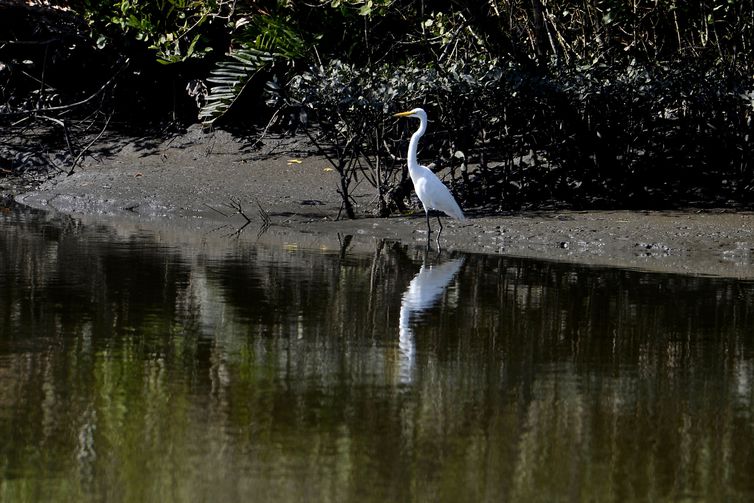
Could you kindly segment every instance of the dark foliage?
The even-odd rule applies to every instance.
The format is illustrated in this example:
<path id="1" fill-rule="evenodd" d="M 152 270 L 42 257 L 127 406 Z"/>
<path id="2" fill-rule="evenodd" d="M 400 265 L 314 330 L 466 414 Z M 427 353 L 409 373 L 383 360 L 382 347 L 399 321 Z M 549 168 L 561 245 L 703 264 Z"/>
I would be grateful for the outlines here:
<path id="1" fill-rule="evenodd" d="M 396 111 L 422 105 L 430 113 L 430 129 L 422 144 L 421 159 L 442 172 L 466 205 L 496 210 L 554 206 L 659 208 L 691 205 L 749 207 L 754 203 L 754 171 L 750 138 L 754 93 L 754 0 L 695 3 L 655 0 L 618 1 L 528 0 L 496 1 L 445 0 L 429 3 L 418 0 L 333 0 L 304 4 L 277 1 L 136 3 L 117 0 L 98 2 L 61 0 L 52 4 L 73 9 L 73 13 L 0 0 L 10 42 L 0 47 L 0 121 L 16 124 L 19 118 L 51 118 L 70 126 L 74 111 L 62 118 L 55 108 L 93 96 L 78 116 L 96 114 L 100 124 L 112 114 L 124 124 L 195 120 L 197 107 L 184 90 L 187 83 L 204 78 L 210 93 L 198 98 L 206 124 L 256 116 L 260 128 L 270 122 L 282 129 L 306 131 L 329 156 L 341 176 L 339 187 L 345 212 L 355 216 L 348 188 L 364 179 L 375 187 L 378 214 L 404 209 L 410 191 L 402 161 L 409 132 L 390 117 Z M 252 64 L 238 64 L 248 54 L 260 55 Z M 267 109 L 260 98 L 266 87 Z"/>
<path id="2" fill-rule="evenodd" d="M 592 67 L 544 75 L 517 66 L 488 63 L 482 65 L 452 64 L 431 69 L 361 70 L 338 61 L 291 80 L 289 106 L 301 108 L 333 147 L 337 145 L 336 137 L 352 146 L 347 152 L 336 149 L 339 155 L 382 166 L 382 175 L 369 178 L 382 194 L 394 196 L 405 177 L 401 163 L 392 162 L 404 155 L 408 131 L 398 131 L 390 113 L 420 105 L 430 114 L 430 130 L 422 142 L 424 163 L 433 162 L 439 167 L 457 168 L 464 182 L 459 190 L 467 204 L 497 210 L 537 206 L 666 208 L 690 205 L 748 206 L 752 201 L 751 97 L 745 93 L 741 82 L 715 69 L 707 70 L 699 66 L 641 67 L 635 64 L 622 68 Z M 400 209 L 401 202 L 393 197 L 392 203 Z"/>

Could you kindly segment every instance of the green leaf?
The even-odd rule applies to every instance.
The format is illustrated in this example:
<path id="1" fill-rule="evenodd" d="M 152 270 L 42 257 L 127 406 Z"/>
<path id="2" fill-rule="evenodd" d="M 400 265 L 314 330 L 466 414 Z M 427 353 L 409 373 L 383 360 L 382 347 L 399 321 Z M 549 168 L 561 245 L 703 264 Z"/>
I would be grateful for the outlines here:
<path id="1" fill-rule="evenodd" d="M 211 124 L 225 114 L 232 106 L 243 92 L 247 85 L 257 73 L 269 65 L 275 58 L 272 54 L 249 47 L 232 52 L 227 55 L 228 59 L 218 62 L 215 68 L 210 72 L 210 76 L 207 81 L 216 85 L 211 88 L 205 104 L 199 111 L 199 118 L 206 124 Z M 238 64 L 239 61 L 246 64 Z"/>
<path id="2" fill-rule="evenodd" d="M 193 54 L 195 49 L 196 44 L 200 38 L 202 34 L 198 34 L 196 35 L 195 35 L 190 44 L 186 52 L 186 58 L 190 58 Z"/>

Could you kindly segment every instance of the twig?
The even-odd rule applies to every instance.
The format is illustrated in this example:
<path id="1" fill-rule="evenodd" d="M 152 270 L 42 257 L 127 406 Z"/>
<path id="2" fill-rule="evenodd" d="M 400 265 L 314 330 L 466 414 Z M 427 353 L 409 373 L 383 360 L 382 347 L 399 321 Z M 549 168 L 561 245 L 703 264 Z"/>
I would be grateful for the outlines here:
<path id="1" fill-rule="evenodd" d="M 210 205 L 206 203 L 204 203 L 204 205 L 214 211 L 227 218 L 228 216 L 228 215 L 215 208 Z"/>
<path id="2" fill-rule="evenodd" d="M 276 121 L 278 116 L 282 109 L 280 106 L 272 115 L 270 119 L 265 127 L 259 135 L 252 145 L 252 148 L 254 148 L 262 142 L 272 124 Z"/>
<path id="3" fill-rule="evenodd" d="M 82 149 L 74 160 L 69 171 L 67 176 L 73 176 L 76 165 L 81 158 L 89 149 L 95 142 L 99 140 L 104 133 L 107 128 L 112 117 L 113 113 L 111 113 L 108 117 L 102 129 L 96 137 L 91 141 Z M 66 134 L 67 136 L 67 129 Z"/>
<path id="4" fill-rule="evenodd" d="M 228 237 L 233 236 L 237 238 L 241 236 L 240 235 L 251 222 L 251 221 L 245 213 L 239 200 L 232 196 L 230 196 L 231 203 L 222 203 L 226 206 L 234 210 L 243 217 L 246 221 L 243 225 L 234 232 L 228 235 Z"/>
<path id="5" fill-rule="evenodd" d="M 264 227 L 269 227 L 271 222 L 269 214 L 261 205 L 257 199 L 256 201 L 255 201 L 258 207 L 260 217 L 262 218 L 263 226 Z"/>
<path id="6" fill-rule="evenodd" d="M 38 41 L 32 40 L 25 41 L 19 40 L 0 40 L 0 45 L 45 45 L 60 41 L 56 38 L 45 40 Z"/>
<path id="7" fill-rule="evenodd" d="M 69 152 L 70 156 L 73 158 L 74 152 L 69 133 L 67 125 L 63 120 L 54 117 L 50 117 L 45 115 L 38 114 L 37 117 L 54 123 L 62 127 L 64 132 L 64 135 Z"/>
<path id="8" fill-rule="evenodd" d="M 256 238 L 258 239 L 270 228 L 271 222 L 269 214 L 261 205 L 257 199 L 256 202 L 259 212 L 263 222 L 258 231 Z"/>
<path id="9" fill-rule="evenodd" d="M 68 110 L 87 103 L 104 91 L 129 64 L 129 59 L 126 59 L 122 66 L 115 72 L 111 78 L 89 97 L 74 103 L 54 107 L 50 107 L 43 109 L 44 112 Z"/>
<path id="10" fill-rule="evenodd" d="M 245 213 L 240 202 L 236 197 L 230 196 L 231 203 L 222 203 L 226 206 L 235 210 L 239 214 L 244 217 L 247 223 L 251 221 Z"/>

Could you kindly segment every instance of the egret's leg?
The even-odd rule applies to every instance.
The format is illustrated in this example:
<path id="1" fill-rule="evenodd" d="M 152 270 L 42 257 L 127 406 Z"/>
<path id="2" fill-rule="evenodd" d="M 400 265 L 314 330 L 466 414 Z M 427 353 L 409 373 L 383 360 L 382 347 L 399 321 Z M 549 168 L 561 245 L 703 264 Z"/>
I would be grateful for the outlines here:
<path id="1" fill-rule="evenodd" d="M 437 218 L 439 226 L 439 230 L 437 235 L 436 238 L 436 242 L 439 254 L 441 251 L 440 238 L 443 228 L 441 220 L 439 215 L 438 213 Z"/>
<path id="2" fill-rule="evenodd" d="M 431 233 L 430 220 L 429 211 L 425 210 L 427 227 L 428 229 L 428 238 Z"/>

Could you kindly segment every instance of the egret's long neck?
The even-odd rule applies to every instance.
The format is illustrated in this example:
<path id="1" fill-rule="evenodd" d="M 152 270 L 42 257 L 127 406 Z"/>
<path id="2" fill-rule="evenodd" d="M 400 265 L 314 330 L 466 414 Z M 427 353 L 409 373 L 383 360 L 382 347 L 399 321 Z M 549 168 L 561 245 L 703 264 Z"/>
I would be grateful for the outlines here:
<path id="1" fill-rule="evenodd" d="M 410 172 L 413 168 L 418 166 L 417 154 L 419 141 L 426 131 L 427 125 L 425 120 L 421 119 L 419 127 L 415 133 L 411 137 L 408 150 L 408 163 Z"/>

